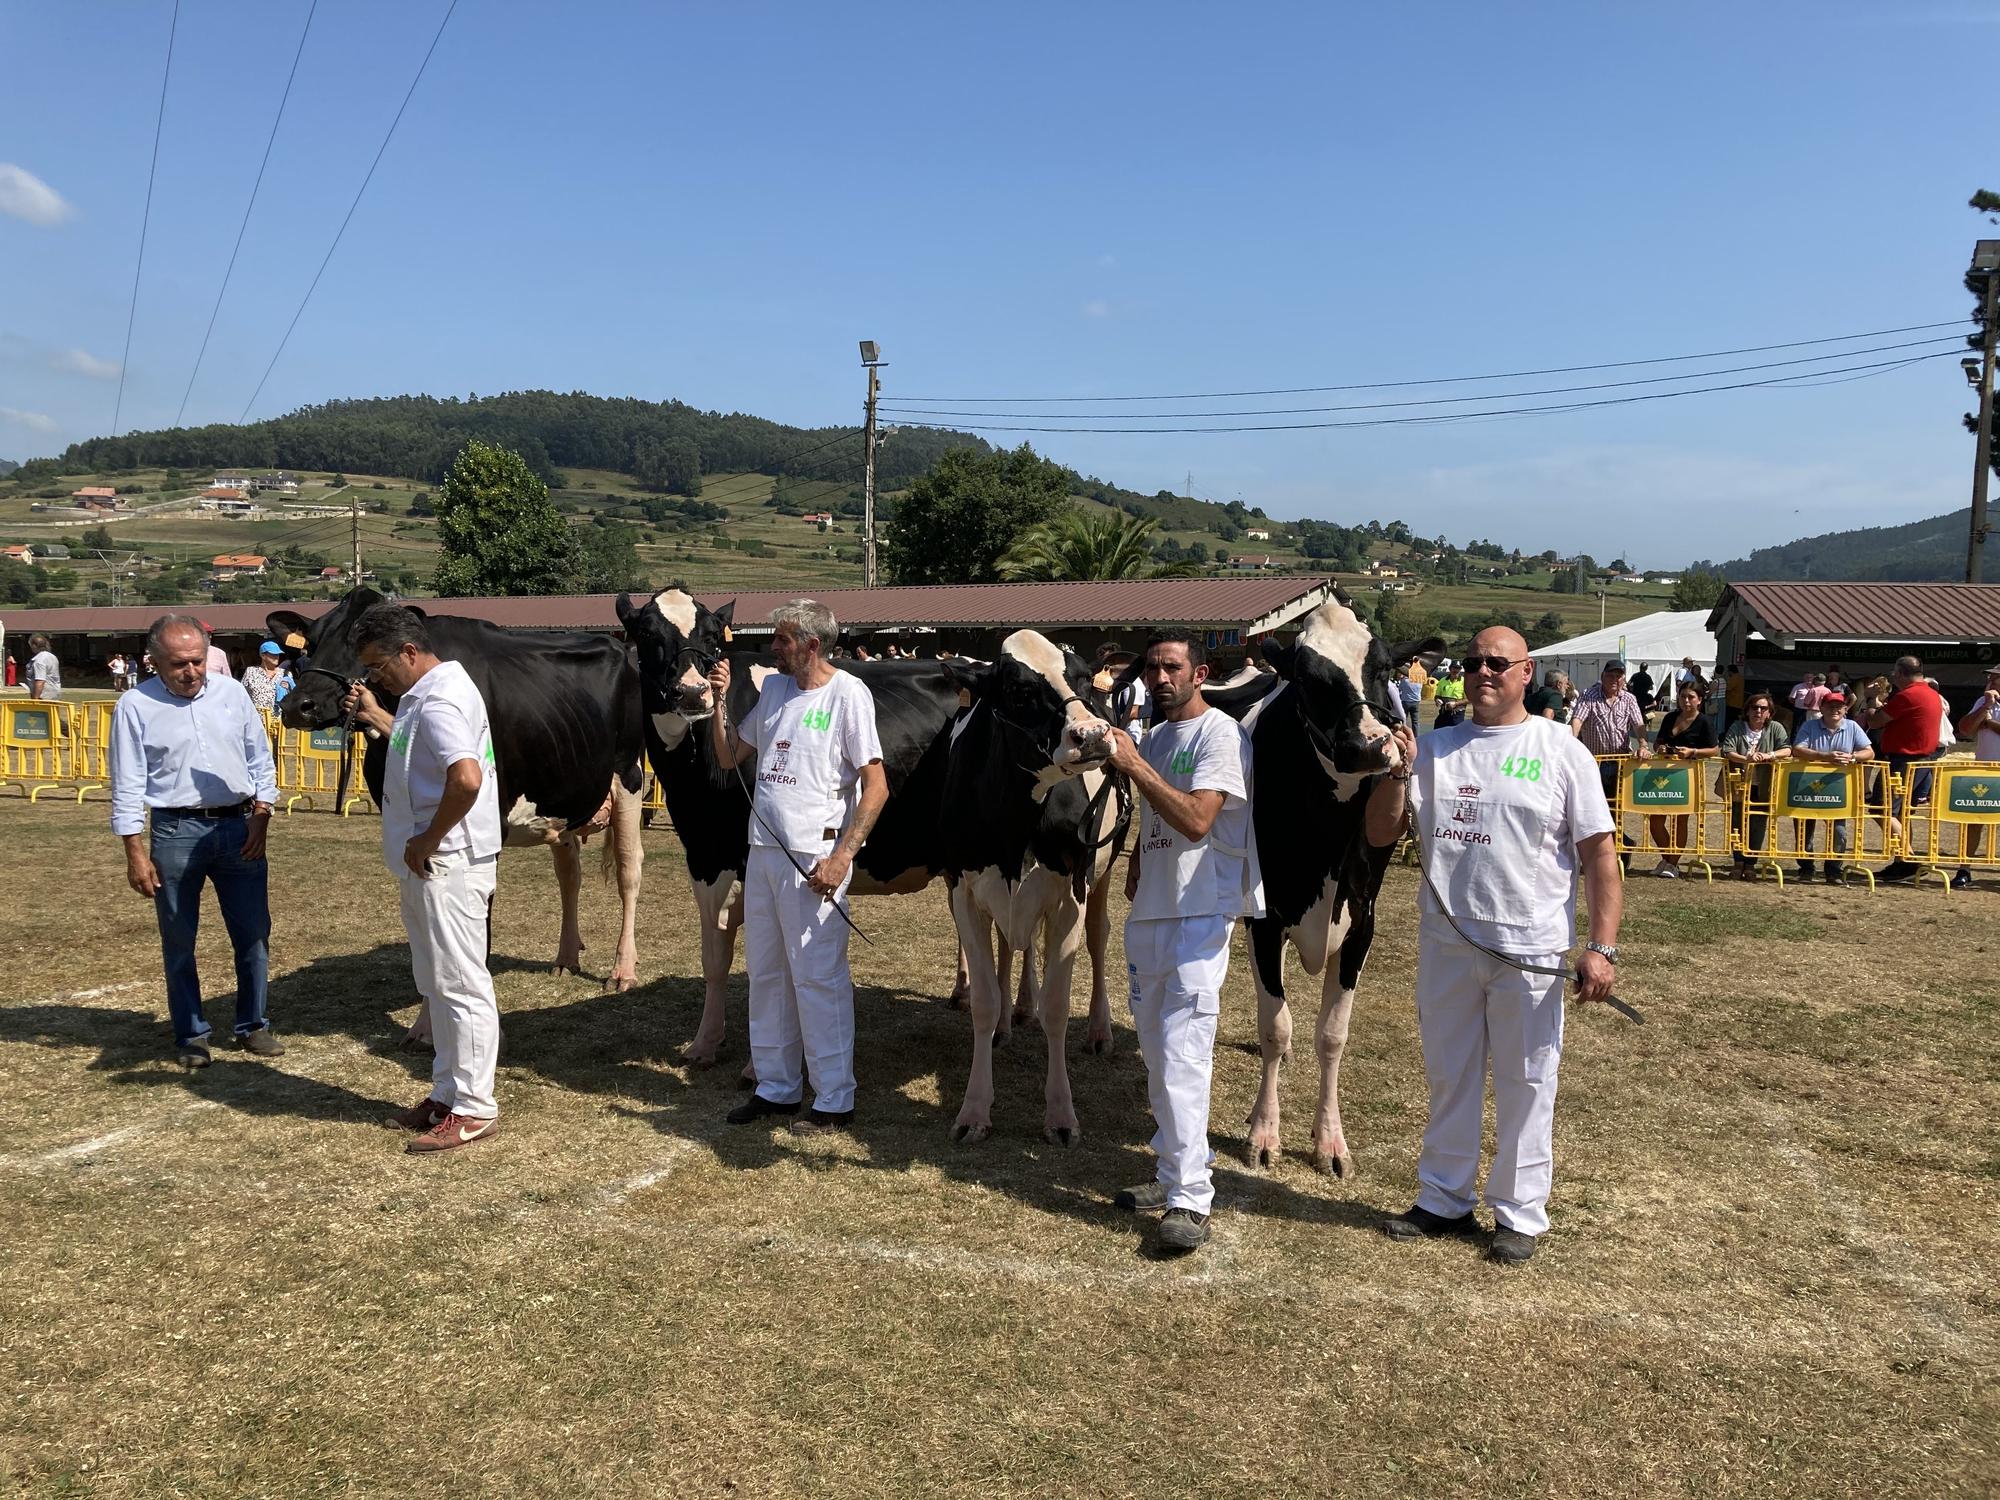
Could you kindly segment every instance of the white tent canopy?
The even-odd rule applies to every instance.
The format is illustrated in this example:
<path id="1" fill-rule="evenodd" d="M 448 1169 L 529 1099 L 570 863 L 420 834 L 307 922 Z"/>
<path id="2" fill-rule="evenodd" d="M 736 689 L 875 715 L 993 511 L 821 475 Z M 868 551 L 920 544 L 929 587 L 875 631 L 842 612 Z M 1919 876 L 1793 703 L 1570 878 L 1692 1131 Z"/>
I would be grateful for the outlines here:
<path id="1" fill-rule="evenodd" d="M 1648 666 L 1656 685 L 1664 680 L 1664 673 L 1678 668 L 1683 658 L 1690 656 L 1705 675 L 1712 675 L 1716 662 L 1716 637 L 1705 628 L 1709 610 L 1659 612 L 1631 619 L 1615 626 L 1551 644 L 1533 652 L 1539 673 L 1561 669 L 1581 688 L 1597 681 L 1605 662 L 1623 660 L 1633 674 Z"/>

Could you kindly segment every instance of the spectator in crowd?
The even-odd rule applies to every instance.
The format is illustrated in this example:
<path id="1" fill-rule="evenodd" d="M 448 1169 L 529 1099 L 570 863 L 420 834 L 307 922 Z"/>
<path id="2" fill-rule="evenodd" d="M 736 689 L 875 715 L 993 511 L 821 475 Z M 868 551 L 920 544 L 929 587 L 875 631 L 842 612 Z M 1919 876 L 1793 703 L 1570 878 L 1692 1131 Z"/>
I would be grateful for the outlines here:
<path id="1" fill-rule="evenodd" d="M 1696 682 L 1684 682 L 1679 687 L 1677 707 L 1662 723 L 1655 738 L 1655 753 L 1662 758 L 1690 761 L 1708 759 L 1718 754 L 1718 742 L 1712 720 L 1704 713 L 1700 688 Z M 1651 815 L 1648 825 L 1655 847 L 1664 851 L 1654 873 L 1663 878 L 1678 878 L 1681 853 L 1686 849 L 1690 815 Z"/>
<path id="2" fill-rule="evenodd" d="M 1411 662 L 1409 669 L 1409 676 L 1416 684 L 1419 690 L 1420 699 L 1426 685 L 1430 680 L 1430 674 L 1423 661 L 1419 659 Z M 1413 726 L 1415 721 L 1413 717 Z"/>
<path id="3" fill-rule="evenodd" d="M 1632 674 L 1628 686 L 1629 690 L 1639 701 L 1642 707 L 1650 709 L 1654 703 L 1656 692 L 1656 684 L 1648 666 L 1642 663 L 1637 672 Z"/>
<path id="4" fill-rule="evenodd" d="M 62 681 L 59 661 L 50 649 L 50 641 L 47 635 L 39 632 L 30 636 L 29 643 L 31 654 L 28 666 L 27 680 L 30 699 L 44 701 L 60 700 L 62 693 Z"/>
<path id="5" fill-rule="evenodd" d="M 1891 672 L 1892 693 L 1871 716 L 1869 727 L 1879 731 L 1881 749 L 1891 775 L 1907 777 L 1911 806 L 1927 803 L 1931 788 L 1931 767 L 1925 763 L 1937 756 L 1942 744 L 1941 726 L 1946 716 L 1943 698 L 1924 678 L 1921 660 L 1913 655 L 1899 658 Z M 1877 874 L 1878 881 L 1906 881 L 1914 879 L 1920 867 L 1900 856 Z M 1901 823 L 1892 815 L 1888 821 L 1891 838 L 1901 838 Z"/>
<path id="6" fill-rule="evenodd" d="M 1722 715 L 1718 722 L 1719 732 L 1742 718 L 1745 698 L 1746 686 L 1740 666 L 1732 663 L 1725 669 L 1722 702 Z"/>
<path id="7" fill-rule="evenodd" d="M 1824 674 L 1824 685 L 1829 692 L 1838 691 L 1849 699 L 1849 715 L 1851 719 L 1857 718 L 1854 687 L 1846 681 L 1841 668 L 1836 665 L 1830 665 Z"/>
<path id="8" fill-rule="evenodd" d="M 1955 727 L 1958 738 L 1973 740 L 1975 761 L 2000 763 L 2000 665 L 1986 670 L 1984 692 Z M 1965 829 L 1965 852 L 1967 857 L 1979 857 L 1983 842 L 1983 826 L 1973 823 Z M 1972 874 L 1969 864 L 1962 863 L 1951 880 L 1953 889 L 1965 889 L 1972 885 Z"/>
<path id="9" fill-rule="evenodd" d="M 1562 691 L 1564 702 L 1564 709 L 1561 722 L 1572 722 L 1580 694 L 1577 684 L 1566 674 L 1562 674 Z"/>
<path id="10" fill-rule="evenodd" d="M 1821 700 L 1825 694 L 1823 675 L 1807 671 L 1791 690 L 1790 701 L 1793 713 L 1793 732 L 1795 741 L 1799 727 L 1818 713 Z"/>
<path id="11" fill-rule="evenodd" d="M 290 686 L 290 675 L 284 660 L 281 647 L 274 641 L 265 641 L 260 647 L 257 661 L 243 671 L 241 681 L 256 708 L 265 713 L 274 713 L 284 693 Z"/>
<path id="12" fill-rule="evenodd" d="M 1542 686 L 1526 697 L 1525 708 L 1529 714 L 1564 723 L 1569 720 L 1569 703 L 1565 693 L 1568 683 L 1567 675 L 1559 670 L 1552 669 L 1544 677 Z"/>
<path id="13" fill-rule="evenodd" d="M 113 692 L 122 691 L 125 659 L 121 653 L 114 650 L 107 658 L 105 664 Z"/>
<path id="14" fill-rule="evenodd" d="M 208 635 L 207 668 L 210 677 L 229 678 L 235 676 L 227 653 L 215 642 L 213 628 L 205 621 L 199 621 L 200 627 Z"/>
<path id="15" fill-rule="evenodd" d="M 853 659 L 859 661 L 870 661 L 876 659 L 865 645 L 857 642 L 852 649 Z"/>
<path id="16" fill-rule="evenodd" d="M 193 618 L 168 613 L 153 623 L 148 646 L 161 674 L 117 701 L 110 750 L 112 829 L 124 842 L 129 887 L 154 902 L 161 939 L 168 1005 L 179 1062 L 191 1071 L 211 1063 L 196 954 L 202 890 L 212 882 L 234 954 L 237 985 L 234 1032 L 239 1046 L 259 1057 L 276 1057 L 284 1051 L 267 1020 L 269 916 L 266 838 L 277 788 L 269 738 L 239 683 L 206 673 L 208 638 Z"/>
<path id="17" fill-rule="evenodd" d="M 1738 849 L 1734 856 L 1738 879 L 1754 879 L 1757 861 L 1753 854 L 1765 853 L 1769 816 L 1772 764 L 1791 758 L 1790 741 L 1785 726 L 1776 719 L 1771 695 L 1761 690 L 1747 694 L 1742 718 L 1733 723 L 1722 739 L 1719 750 L 1729 766 L 1748 775 L 1732 782 L 1731 827 L 1744 827 L 1746 793 L 1748 803 L 1747 844 L 1751 854 Z"/>
<path id="18" fill-rule="evenodd" d="M 1843 695 L 1827 694 L 1821 698 L 1819 716 L 1803 724 L 1794 738 L 1792 759 L 1799 762 L 1844 766 L 1866 763 L 1875 757 L 1866 732 L 1847 718 L 1847 704 Z M 1839 884 L 1844 877 L 1844 863 L 1837 855 L 1846 855 L 1851 849 L 1852 823 L 1845 818 L 1832 821 L 1831 847 L 1825 864 L 1824 879 L 1827 884 Z M 1800 847 L 1803 856 L 1796 867 L 1801 878 L 1810 879 L 1815 871 L 1811 856 L 1820 820 L 1806 820 Z"/>
<path id="19" fill-rule="evenodd" d="M 1412 675 L 1413 665 L 1398 670 L 1396 682 L 1399 702 L 1407 722 L 1414 728 L 1417 724 L 1422 695 L 1421 685 Z"/>
<path id="20" fill-rule="evenodd" d="M 1435 692 L 1437 707 L 1433 728 L 1445 728 L 1460 723 L 1464 717 L 1465 686 L 1462 666 L 1454 662 L 1446 666 L 1444 674 L 1438 681 Z"/>
<path id="21" fill-rule="evenodd" d="M 1599 683 L 1584 691 L 1576 701 L 1570 722 L 1572 733 L 1599 762 L 1600 777 L 1607 802 L 1616 809 L 1620 761 L 1633 755 L 1646 756 L 1645 713 L 1635 696 L 1626 690 L 1627 672 L 1623 661 L 1610 661 L 1602 668 Z M 1620 838 L 1627 852 L 1622 857 L 1628 870 L 1633 840 L 1620 829 Z"/>
<path id="22" fill-rule="evenodd" d="M 1132 670 L 1136 658 L 1134 653 L 1113 642 L 1106 642 L 1099 647 L 1094 666 L 1094 682 L 1111 696 L 1113 724 L 1132 733 L 1148 707 L 1148 697 L 1143 686 L 1142 675 Z M 1128 674 L 1129 680 L 1119 681 Z"/>

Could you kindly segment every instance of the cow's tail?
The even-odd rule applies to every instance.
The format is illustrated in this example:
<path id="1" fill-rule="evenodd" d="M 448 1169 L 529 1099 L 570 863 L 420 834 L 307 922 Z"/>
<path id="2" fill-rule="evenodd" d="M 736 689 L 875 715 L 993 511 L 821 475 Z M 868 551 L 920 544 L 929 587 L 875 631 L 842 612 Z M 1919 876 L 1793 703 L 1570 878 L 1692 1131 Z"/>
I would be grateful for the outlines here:
<path id="1" fill-rule="evenodd" d="M 628 788 L 623 777 L 614 780 L 611 791 L 611 811 L 601 858 L 601 874 L 605 883 L 622 889 L 627 879 L 636 877 L 643 863 L 643 798 L 638 790 Z"/>

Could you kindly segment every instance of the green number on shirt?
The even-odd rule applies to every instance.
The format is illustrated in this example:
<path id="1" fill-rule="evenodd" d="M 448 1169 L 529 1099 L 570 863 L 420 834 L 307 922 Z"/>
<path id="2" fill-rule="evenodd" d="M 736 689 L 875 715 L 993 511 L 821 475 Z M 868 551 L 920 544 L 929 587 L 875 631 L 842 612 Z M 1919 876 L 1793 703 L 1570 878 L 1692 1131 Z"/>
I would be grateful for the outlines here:
<path id="1" fill-rule="evenodd" d="M 1537 782 L 1541 779 L 1542 763 L 1539 759 L 1519 758 L 1509 756 L 1503 762 L 1502 770 L 1504 776 Z"/>

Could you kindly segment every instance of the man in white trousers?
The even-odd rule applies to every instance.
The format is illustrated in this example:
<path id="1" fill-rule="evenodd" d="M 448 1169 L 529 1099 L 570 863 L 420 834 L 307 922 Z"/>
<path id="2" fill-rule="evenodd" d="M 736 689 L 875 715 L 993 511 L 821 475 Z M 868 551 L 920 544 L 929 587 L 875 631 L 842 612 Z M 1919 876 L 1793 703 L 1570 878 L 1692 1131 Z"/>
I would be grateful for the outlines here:
<path id="1" fill-rule="evenodd" d="M 1524 700 L 1535 670 L 1523 637 L 1497 626 L 1479 633 L 1465 659 L 1469 720 L 1413 743 L 1406 725 L 1394 728 L 1412 772 L 1381 778 L 1365 809 L 1366 835 L 1375 847 L 1390 847 L 1413 820 L 1427 882 L 1420 895 L 1420 947 L 1416 997 L 1430 1102 L 1415 1206 L 1384 1225 L 1393 1240 L 1474 1235 L 1485 1076 L 1490 1060 L 1495 1094 L 1496 1144 L 1484 1195 L 1496 1221 L 1489 1256 L 1505 1265 L 1525 1263 L 1548 1224 L 1546 1207 L 1553 1176 L 1553 1117 L 1563 1030 L 1564 981 L 1559 975 L 1526 971 L 1496 954 L 1544 969 L 1562 969 L 1575 940 L 1576 875 L 1581 868 L 1589 897 L 1589 939 L 1575 962 L 1581 1001 L 1600 1001 L 1612 991 L 1623 897 L 1612 819 L 1596 764 L 1568 727 L 1526 712 Z"/>
<path id="2" fill-rule="evenodd" d="M 418 1132 L 406 1149 L 416 1155 L 446 1151 L 492 1138 L 499 1130 L 495 1077 L 500 1036 L 497 1002 L 487 964 L 489 917 L 502 838 L 492 736 L 486 705 L 462 664 L 435 656 L 422 618 L 402 605 L 382 604 L 369 609 L 352 628 L 351 641 L 371 683 L 400 699 L 392 717 L 366 686 L 356 683 L 344 702 L 358 724 L 388 736 L 388 750 L 381 811 L 384 860 L 401 885 L 401 913 L 410 940 L 414 982 L 429 1006 L 436 1049 L 431 1090 L 424 1099 L 386 1121 L 392 1127 Z"/>
<path id="3" fill-rule="evenodd" d="M 1146 646 L 1142 674 L 1156 717 L 1139 744 L 1120 728 L 1111 731 L 1112 765 L 1126 774 L 1145 801 L 1139 843 L 1130 858 L 1125 890 L 1132 905 L 1124 932 L 1132 1012 L 1147 1068 L 1158 1164 L 1155 1182 L 1118 1192 L 1114 1202 L 1126 1210 L 1165 1209 L 1156 1240 L 1161 1253 L 1184 1255 L 1207 1240 L 1213 1193 L 1207 1133 L 1214 1043 L 1233 927 L 1250 890 L 1249 745 L 1241 726 L 1201 696 L 1208 671 L 1204 645 L 1185 629 L 1155 633 Z"/>
<path id="4" fill-rule="evenodd" d="M 739 726 L 728 723 L 729 662 L 720 660 L 708 675 L 717 709 L 711 718 L 714 753 L 724 770 L 733 769 L 754 750 L 758 758 L 744 884 L 744 930 L 749 987 L 750 1039 L 757 1091 L 726 1117 L 733 1125 L 800 1111 L 808 1068 L 815 1093 L 812 1108 L 789 1125 L 797 1137 L 842 1130 L 851 1123 L 855 1106 L 854 1009 L 844 902 L 853 863 L 889 796 L 872 695 L 859 679 L 834 667 L 826 657 L 839 632 L 832 612 L 812 600 L 795 600 L 773 611 L 775 670 L 762 684 L 757 703 Z"/>

